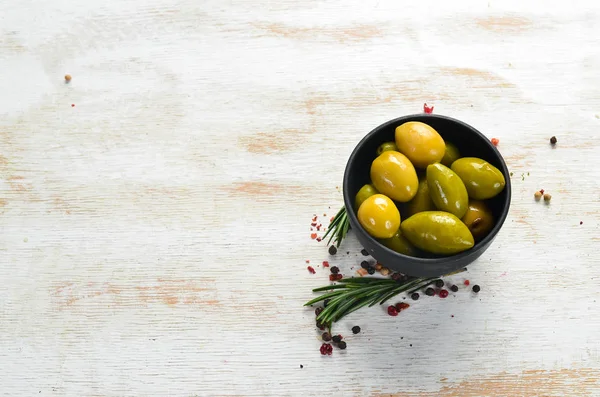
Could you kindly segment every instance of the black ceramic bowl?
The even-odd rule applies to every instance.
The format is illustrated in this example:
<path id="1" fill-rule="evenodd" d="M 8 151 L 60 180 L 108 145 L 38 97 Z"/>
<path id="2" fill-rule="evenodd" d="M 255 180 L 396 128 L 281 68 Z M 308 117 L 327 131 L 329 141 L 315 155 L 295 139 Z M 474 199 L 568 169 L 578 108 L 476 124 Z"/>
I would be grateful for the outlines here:
<path id="1" fill-rule="evenodd" d="M 442 276 L 469 265 L 486 251 L 500 230 L 509 212 L 511 196 L 511 181 L 508 169 L 502 157 L 491 141 L 476 129 L 458 120 L 446 116 L 427 114 L 420 114 L 401 117 L 384 123 L 365 136 L 357 145 L 349 158 L 345 171 L 343 185 L 344 202 L 351 227 L 361 244 L 378 262 L 391 269 L 411 276 L 426 277 Z M 359 223 L 354 209 L 354 200 L 359 189 L 365 184 L 370 183 L 370 166 L 376 155 L 376 150 L 381 143 L 395 140 L 395 127 L 409 121 L 420 121 L 433 127 L 445 140 L 457 146 L 462 157 L 476 157 L 484 159 L 499 169 L 504 175 L 506 183 L 504 190 L 497 196 L 487 201 L 495 219 L 495 226 L 485 238 L 475 244 L 471 249 L 452 256 L 424 258 L 407 256 L 396 252 L 384 246 L 368 234 Z"/>

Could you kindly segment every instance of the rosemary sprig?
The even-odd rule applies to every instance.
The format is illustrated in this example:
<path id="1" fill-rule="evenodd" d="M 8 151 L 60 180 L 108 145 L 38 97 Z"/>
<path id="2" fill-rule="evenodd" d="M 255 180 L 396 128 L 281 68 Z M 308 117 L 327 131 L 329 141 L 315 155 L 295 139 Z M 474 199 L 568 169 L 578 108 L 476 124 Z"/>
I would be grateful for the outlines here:
<path id="1" fill-rule="evenodd" d="M 331 324 L 338 321 L 349 314 L 363 307 L 367 306 L 371 307 L 377 304 L 382 304 L 397 295 L 407 291 L 411 293 L 429 285 L 439 279 L 440 277 L 418 278 L 420 277 L 409 277 L 402 281 L 397 281 L 387 278 L 386 279 L 373 277 L 355 277 L 340 280 L 338 284 L 334 284 L 313 289 L 313 292 L 325 292 L 325 293 L 305 303 L 304 306 L 309 306 L 322 301 L 329 299 L 327 306 L 321 312 L 317 317 L 316 320 L 331 327 Z M 442 277 L 453 275 L 464 271 L 467 269 L 460 269 Z"/>
<path id="2" fill-rule="evenodd" d="M 327 230 L 323 237 L 323 241 L 328 235 L 329 239 L 327 243 L 328 246 L 333 239 L 338 248 L 345 237 L 350 227 L 345 206 L 342 206 L 329 225 Z"/>

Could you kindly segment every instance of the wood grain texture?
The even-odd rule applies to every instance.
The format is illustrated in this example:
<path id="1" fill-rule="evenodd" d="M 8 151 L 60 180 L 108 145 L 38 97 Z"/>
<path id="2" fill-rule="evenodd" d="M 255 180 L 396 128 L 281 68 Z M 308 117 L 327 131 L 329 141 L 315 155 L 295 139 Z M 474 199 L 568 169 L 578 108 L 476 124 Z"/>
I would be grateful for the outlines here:
<path id="1" fill-rule="evenodd" d="M 264 2 L 170 0 L 85 2 L 4 0 L 0 5 L 0 361 L 0 395 L 5 396 L 402 396 L 600 396 L 600 305 L 596 302 L 600 267 L 600 175 L 598 171 L 600 4 L 583 2 L 461 1 L 439 2 L 321 0 Z M 357 242 L 351 235 L 335 258 L 309 234 L 314 213 L 323 226 L 342 204 L 341 182 L 346 161 L 355 144 L 371 129 L 392 118 L 421 111 L 424 102 L 435 106 L 435 112 L 459 118 L 500 141 L 499 147 L 514 177 L 511 213 L 492 247 L 465 273 L 447 280 L 459 284 L 467 277 L 483 287 L 477 296 L 464 288 L 447 299 L 420 299 L 394 319 L 379 307 L 354 313 L 337 326 L 348 342 L 348 349 L 322 358 L 312 308 L 303 308 L 312 288 L 328 283 L 324 259 L 351 276 L 363 259 Z M 549 205 L 533 201 L 533 193 L 542 187 L 554 197 Z M 351 335 L 352 325 L 361 325 L 362 333 Z M 553 134 L 559 139 L 555 148 L 547 143 Z M 68 85 L 62 80 L 67 72 L 74 78 Z M 317 272 L 308 273 L 306 260 Z"/>

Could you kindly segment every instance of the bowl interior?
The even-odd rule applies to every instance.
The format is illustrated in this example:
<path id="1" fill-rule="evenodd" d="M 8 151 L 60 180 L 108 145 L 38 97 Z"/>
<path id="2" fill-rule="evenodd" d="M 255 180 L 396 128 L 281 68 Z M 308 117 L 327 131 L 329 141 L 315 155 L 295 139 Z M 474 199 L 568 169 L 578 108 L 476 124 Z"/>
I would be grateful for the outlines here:
<path id="1" fill-rule="evenodd" d="M 346 208 L 352 208 L 352 211 L 348 211 L 352 227 L 360 227 L 353 208 L 354 198 L 359 189 L 365 184 L 370 183 L 370 166 L 376 155 L 376 150 L 381 143 L 395 140 L 395 128 L 405 122 L 412 121 L 418 121 L 423 122 L 436 129 L 445 141 L 453 143 L 459 150 L 462 157 L 476 157 L 484 159 L 499 169 L 504 175 L 506 182 L 506 187 L 501 193 L 492 199 L 486 201 L 496 220 L 494 227 L 486 237 L 480 241 L 471 249 L 450 257 L 413 258 L 392 251 L 367 235 L 370 240 L 384 250 L 396 254 L 399 258 L 410 259 L 408 258 L 436 261 L 464 256 L 477 249 L 478 246 L 487 246 L 498 232 L 507 216 L 511 192 L 509 172 L 501 155 L 488 138 L 472 127 L 458 120 L 445 116 L 420 114 L 402 117 L 388 122 L 376 128 L 361 140 L 351 155 L 346 168 L 344 179 L 344 197 Z M 399 209 L 403 211 L 400 204 Z"/>

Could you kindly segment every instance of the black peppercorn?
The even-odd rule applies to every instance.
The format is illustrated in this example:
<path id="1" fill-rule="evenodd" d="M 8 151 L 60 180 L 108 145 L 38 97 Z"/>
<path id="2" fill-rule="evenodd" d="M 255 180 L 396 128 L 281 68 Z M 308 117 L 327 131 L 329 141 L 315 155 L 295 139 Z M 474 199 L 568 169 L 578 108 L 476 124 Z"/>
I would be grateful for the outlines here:
<path id="1" fill-rule="evenodd" d="M 352 330 L 353 334 L 357 334 L 360 333 L 361 329 L 360 326 L 356 326 L 352 327 Z"/>
<path id="2" fill-rule="evenodd" d="M 376 271 L 374 267 L 369 267 L 367 270 L 368 274 L 373 275 Z"/>
<path id="3" fill-rule="evenodd" d="M 325 325 L 320 321 L 317 321 L 316 323 L 316 327 L 320 329 L 320 330 L 324 330 L 325 329 Z"/>
<path id="4" fill-rule="evenodd" d="M 444 281 L 440 279 L 439 279 L 435 281 L 435 284 L 437 288 L 443 288 L 444 286 Z"/>
<path id="5" fill-rule="evenodd" d="M 343 350 L 346 349 L 347 345 L 346 342 L 342 341 L 340 343 L 339 341 L 338 348 Z"/>
<path id="6" fill-rule="evenodd" d="M 325 299 L 323 302 L 323 306 L 324 308 L 327 307 L 328 304 L 330 300 L 329 299 Z"/>
<path id="7" fill-rule="evenodd" d="M 339 272 L 339 268 L 336 266 L 334 266 L 330 268 L 330 272 L 333 274 L 338 274 Z"/>
<path id="8" fill-rule="evenodd" d="M 321 307 L 317 307 L 315 310 L 315 315 L 318 316 L 323 310 L 323 308 Z"/>
<path id="9" fill-rule="evenodd" d="M 399 273 L 395 273 L 391 275 L 391 279 L 398 282 L 402 280 L 401 279 L 402 275 Z"/>
<path id="10" fill-rule="evenodd" d="M 418 300 L 420 296 L 419 293 L 415 292 L 411 294 L 411 299 L 414 300 Z"/>
<path id="11" fill-rule="evenodd" d="M 459 286 L 453 285 L 450 288 L 450 290 L 453 292 L 457 292 L 459 288 L 457 287 Z"/>
<path id="12" fill-rule="evenodd" d="M 329 247 L 329 254 L 331 255 L 335 255 L 337 252 L 337 248 L 333 245 Z"/>
<path id="13" fill-rule="evenodd" d="M 361 263 L 361 267 L 365 269 L 369 269 L 367 268 L 371 267 L 370 263 L 367 261 L 362 261 Z"/>
<path id="14" fill-rule="evenodd" d="M 336 335 L 332 337 L 333 342 L 336 343 L 340 343 L 340 342 L 342 339 L 341 335 Z"/>
<path id="15" fill-rule="evenodd" d="M 332 338 L 329 332 L 324 332 L 322 335 L 322 340 L 326 342 L 330 341 Z"/>
<path id="16" fill-rule="evenodd" d="M 554 136 L 553 135 L 550 139 L 550 143 L 553 145 L 555 145 L 557 142 L 557 138 Z"/>
<path id="17" fill-rule="evenodd" d="M 480 290 L 480 286 L 478 285 L 474 285 L 472 288 L 473 292 L 478 293 Z"/>
<path id="18" fill-rule="evenodd" d="M 361 251 L 361 254 L 364 256 L 368 256 L 369 254 L 367 250 L 363 248 Z"/>
<path id="19" fill-rule="evenodd" d="M 435 294 L 435 290 L 432 288 L 427 288 L 425 292 L 426 295 L 429 296 L 434 296 Z"/>

